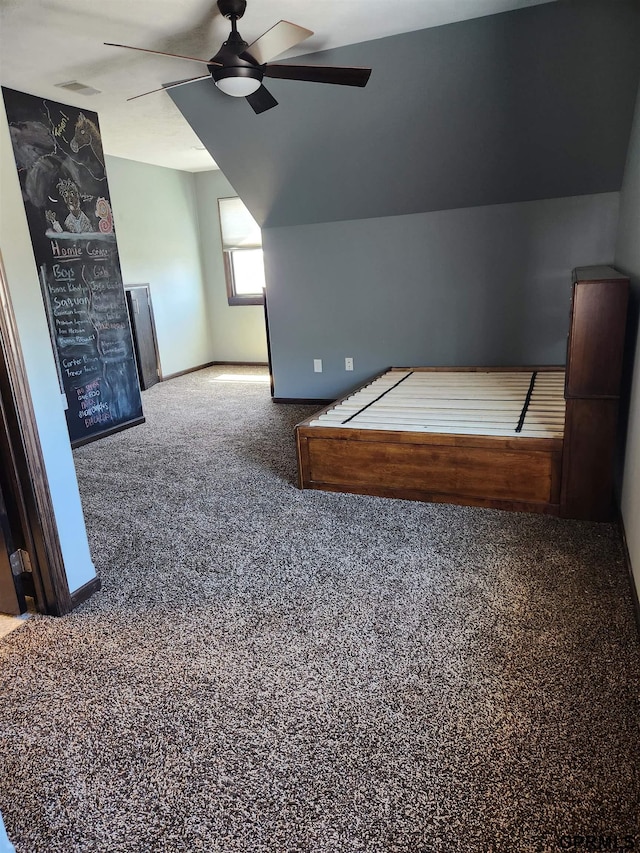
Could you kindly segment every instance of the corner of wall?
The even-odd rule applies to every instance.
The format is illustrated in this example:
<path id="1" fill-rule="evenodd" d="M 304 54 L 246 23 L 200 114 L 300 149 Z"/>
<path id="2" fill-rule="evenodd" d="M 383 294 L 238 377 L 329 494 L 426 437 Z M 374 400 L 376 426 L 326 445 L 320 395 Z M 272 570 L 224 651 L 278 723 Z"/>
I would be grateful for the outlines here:
<path id="1" fill-rule="evenodd" d="M 639 88 L 633 126 L 631 131 L 622 189 L 615 258 L 615 267 L 630 276 L 632 284 L 627 344 L 626 351 L 622 433 L 624 440 L 622 478 L 620 500 L 621 512 L 636 591 L 640 593 L 640 528 L 637 523 L 640 516 L 640 338 L 637 333 L 640 322 L 640 209 L 640 92 Z"/>

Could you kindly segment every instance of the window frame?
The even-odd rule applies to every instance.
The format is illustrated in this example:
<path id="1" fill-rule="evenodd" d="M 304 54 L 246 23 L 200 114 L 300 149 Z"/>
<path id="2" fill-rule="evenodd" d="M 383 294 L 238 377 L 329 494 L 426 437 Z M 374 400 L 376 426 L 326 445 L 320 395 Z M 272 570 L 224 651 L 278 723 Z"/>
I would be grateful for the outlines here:
<path id="1" fill-rule="evenodd" d="M 230 306 L 245 305 L 264 305 L 264 292 L 253 294 L 237 294 L 235 287 L 235 279 L 232 256 L 234 252 L 248 251 L 253 249 L 235 249 L 231 250 L 223 250 L 223 260 L 228 303 Z"/>
<path id="2" fill-rule="evenodd" d="M 258 248 L 262 251 L 262 244 L 243 247 L 225 248 L 225 242 L 222 223 L 221 207 L 220 202 L 225 200 L 236 199 L 243 201 L 237 196 L 218 197 L 218 218 L 226 288 L 228 305 L 232 306 L 251 305 L 265 305 L 264 291 L 253 294 L 238 294 L 236 290 L 233 259 L 233 253 L 254 250 Z"/>

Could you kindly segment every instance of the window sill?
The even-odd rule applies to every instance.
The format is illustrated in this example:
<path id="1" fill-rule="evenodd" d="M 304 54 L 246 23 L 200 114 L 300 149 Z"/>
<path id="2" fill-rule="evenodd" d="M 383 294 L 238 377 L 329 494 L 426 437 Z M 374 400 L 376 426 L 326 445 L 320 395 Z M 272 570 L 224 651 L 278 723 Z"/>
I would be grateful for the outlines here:
<path id="1" fill-rule="evenodd" d="M 250 305 L 264 305 L 264 295 L 250 295 L 248 296 L 228 296 L 228 302 L 229 306 Z"/>

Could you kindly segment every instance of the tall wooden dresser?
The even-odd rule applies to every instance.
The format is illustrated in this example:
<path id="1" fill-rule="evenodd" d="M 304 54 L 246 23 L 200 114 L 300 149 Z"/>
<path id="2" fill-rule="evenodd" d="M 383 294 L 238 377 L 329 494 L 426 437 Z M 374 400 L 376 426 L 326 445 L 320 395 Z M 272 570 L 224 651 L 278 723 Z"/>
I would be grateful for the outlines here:
<path id="1" fill-rule="evenodd" d="M 617 423 L 629 287 L 629 279 L 611 267 L 596 266 L 576 268 L 573 274 L 573 292 L 567 354 L 565 390 L 566 413 L 561 495 L 561 515 L 565 517 L 601 521 L 611 520 L 614 512 L 613 487 L 614 458 L 616 445 Z"/>

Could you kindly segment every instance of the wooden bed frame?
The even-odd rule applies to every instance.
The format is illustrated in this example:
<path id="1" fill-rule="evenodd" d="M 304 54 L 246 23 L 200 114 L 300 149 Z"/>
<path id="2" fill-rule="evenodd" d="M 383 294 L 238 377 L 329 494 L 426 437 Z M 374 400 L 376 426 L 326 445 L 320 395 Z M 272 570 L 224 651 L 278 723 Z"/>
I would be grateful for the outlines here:
<path id="1" fill-rule="evenodd" d="M 528 437 L 524 435 L 476 435 L 396 429 L 368 429 L 312 424 L 351 396 L 343 398 L 295 427 L 300 487 L 414 500 L 440 502 L 534 512 L 601 521 L 611 520 L 613 512 L 612 486 L 617 414 L 629 280 L 608 266 L 575 269 L 564 394 L 566 412 L 564 430 L 554 437 Z M 548 367 L 506 368 L 410 368 L 430 372 L 522 372 L 564 370 Z"/>

